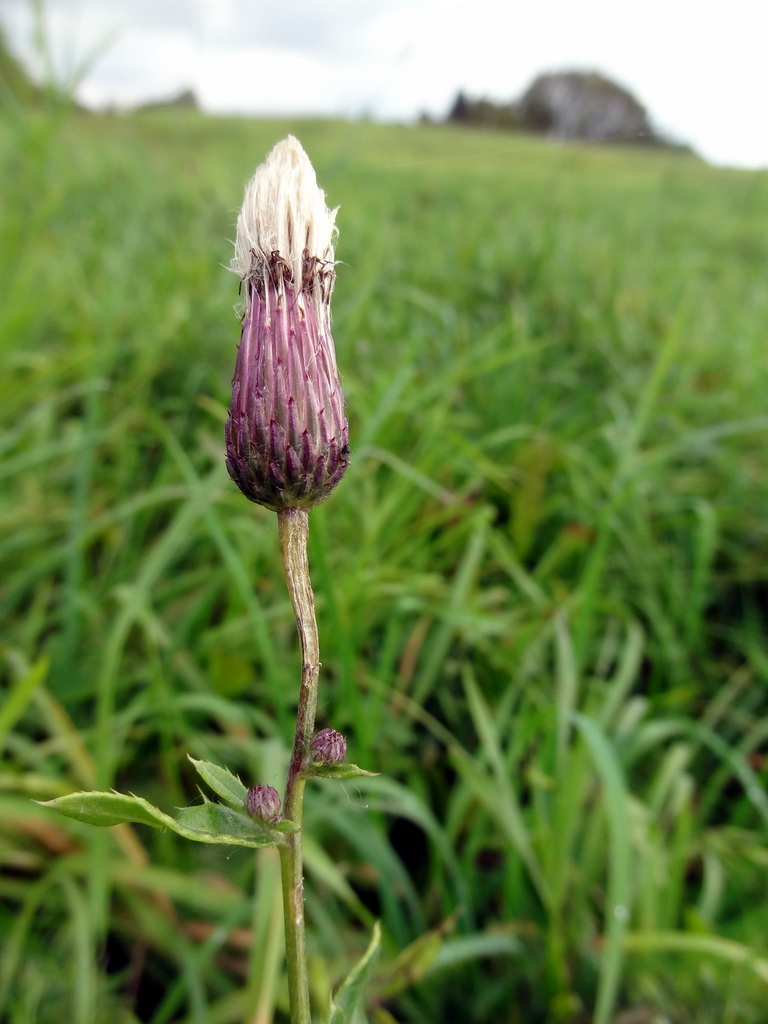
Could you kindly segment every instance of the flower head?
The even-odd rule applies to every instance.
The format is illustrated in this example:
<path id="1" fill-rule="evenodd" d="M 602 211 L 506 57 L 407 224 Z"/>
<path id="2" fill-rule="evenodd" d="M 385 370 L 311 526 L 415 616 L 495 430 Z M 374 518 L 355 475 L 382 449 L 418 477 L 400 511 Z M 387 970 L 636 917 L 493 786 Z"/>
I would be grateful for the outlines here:
<path id="1" fill-rule="evenodd" d="M 252 787 L 248 790 L 245 802 L 247 813 L 254 819 L 265 822 L 274 822 L 280 819 L 281 802 L 280 797 L 276 789 L 268 785 L 260 784 Z"/>
<path id="2" fill-rule="evenodd" d="M 346 754 L 346 739 L 342 734 L 331 728 L 323 728 L 313 738 L 310 745 L 310 755 L 312 760 L 318 763 L 339 764 L 344 761 Z"/>
<path id="3" fill-rule="evenodd" d="M 271 509 L 310 508 L 326 499 L 343 475 L 349 462 L 348 429 L 331 331 L 330 300 L 335 278 L 334 245 L 336 211 L 327 208 L 323 191 L 318 188 L 314 170 L 299 142 L 291 136 L 276 145 L 248 184 L 239 218 L 232 269 L 243 279 L 244 315 L 226 431 L 227 470 L 247 498 Z"/>

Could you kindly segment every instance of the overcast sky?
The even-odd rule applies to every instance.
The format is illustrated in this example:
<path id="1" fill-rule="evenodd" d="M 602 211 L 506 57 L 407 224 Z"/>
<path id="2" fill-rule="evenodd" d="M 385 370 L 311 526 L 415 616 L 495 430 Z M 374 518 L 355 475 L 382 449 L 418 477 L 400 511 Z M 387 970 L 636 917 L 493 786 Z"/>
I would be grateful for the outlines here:
<path id="1" fill-rule="evenodd" d="M 470 96 L 506 101 L 518 96 L 538 72 L 567 69 L 598 70 L 629 88 L 646 107 L 656 128 L 694 146 L 701 155 L 718 164 L 768 168 L 767 0 L 730 0 L 718 3 L 696 0 L 507 0 L 154 0 L 45 0 L 47 30 L 60 74 L 67 74 L 84 62 L 88 69 L 77 90 L 78 99 L 90 106 L 126 105 L 192 88 L 206 111 L 266 114 L 368 115 L 377 119 L 412 120 L 422 112 L 443 117 L 460 88 Z M 31 58 L 30 0 L 0 0 L 0 17 L 16 53 Z"/>

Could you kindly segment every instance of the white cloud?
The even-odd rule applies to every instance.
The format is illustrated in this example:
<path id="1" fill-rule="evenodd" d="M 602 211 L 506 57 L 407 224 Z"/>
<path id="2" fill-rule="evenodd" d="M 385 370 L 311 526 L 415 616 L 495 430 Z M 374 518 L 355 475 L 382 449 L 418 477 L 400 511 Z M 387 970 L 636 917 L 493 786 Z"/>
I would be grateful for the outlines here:
<path id="1" fill-rule="evenodd" d="M 763 55 L 763 0 L 731 0 L 727 7 L 702 4 L 693 0 L 644 0 L 643 4 L 608 0 L 442 0 L 323 0 L 295 0 L 283 4 L 249 0 L 47 0 L 47 21 L 59 68 L 70 68 L 113 36 L 114 41 L 93 65 L 81 84 L 81 99 L 90 103 L 129 102 L 165 96 L 186 87 L 194 88 L 208 110 L 262 113 L 338 113 L 409 119 L 423 110 L 443 115 L 460 87 L 469 94 L 507 101 L 518 95 L 539 71 L 576 67 L 600 70 L 630 88 L 648 108 L 655 122 L 719 161 L 768 165 L 768 135 L 762 130 L 764 97 L 768 92 L 768 64 Z M 3 17 L 18 48 L 30 37 L 28 0 L 4 0 Z"/>

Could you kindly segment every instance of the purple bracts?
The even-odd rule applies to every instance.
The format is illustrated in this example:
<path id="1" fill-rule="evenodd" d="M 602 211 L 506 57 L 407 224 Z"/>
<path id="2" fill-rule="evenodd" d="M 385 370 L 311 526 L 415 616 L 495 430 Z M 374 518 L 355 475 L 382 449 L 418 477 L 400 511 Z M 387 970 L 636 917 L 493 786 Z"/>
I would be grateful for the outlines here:
<path id="1" fill-rule="evenodd" d="M 344 474 L 349 462 L 348 427 L 329 323 L 319 323 L 314 304 L 306 294 L 272 279 L 284 273 L 276 256 L 263 289 L 248 281 L 251 293 L 237 356 L 230 410 L 226 426 L 227 466 L 230 476 L 247 498 L 272 510 L 295 507 L 309 509 L 325 500 Z"/>
<path id="2" fill-rule="evenodd" d="M 310 745 L 310 757 L 315 762 L 331 764 L 339 764 L 343 762 L 346 755 L 347 746 L 345 737 L 337 731 L 331 728 L 325 728 L 316 734 L 313 738 Z"/>
<path id="3" fill-rule="evenodd" d="M 245 803 L 246 811 L 251 817 L 264 822 L 274 822 L 280 819 L 281 800 L 277 790 L 273 787 L 261 784 L 251 787 L 247 793 Z"/>

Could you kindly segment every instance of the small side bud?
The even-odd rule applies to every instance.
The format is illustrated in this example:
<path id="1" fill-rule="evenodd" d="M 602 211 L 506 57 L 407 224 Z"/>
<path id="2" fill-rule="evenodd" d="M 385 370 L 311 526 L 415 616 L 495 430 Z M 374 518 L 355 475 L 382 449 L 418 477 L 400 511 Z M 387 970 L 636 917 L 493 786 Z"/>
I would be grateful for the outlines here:
<path id="1" fill-rule="evenodd" d="M 325 728 L 316 734 L 311 741 L 310 748 L 311 759 L 317 763 L 339 764 L 344 761 L 346 754 L 346 740 L 342 734 L 331 728 Z"/>
<path id="2" fill-rule="evenodd" d="M 246 810 L 251 817 L 259 821 L 272 823 L 280 819 L 281 799 L 276 789 L 267 785 L 257 785 L 251 787 L 248 791 L 245 802 Z"/>

